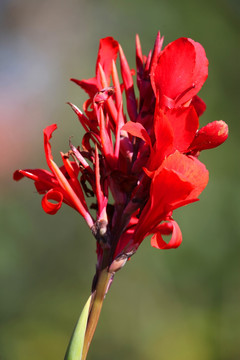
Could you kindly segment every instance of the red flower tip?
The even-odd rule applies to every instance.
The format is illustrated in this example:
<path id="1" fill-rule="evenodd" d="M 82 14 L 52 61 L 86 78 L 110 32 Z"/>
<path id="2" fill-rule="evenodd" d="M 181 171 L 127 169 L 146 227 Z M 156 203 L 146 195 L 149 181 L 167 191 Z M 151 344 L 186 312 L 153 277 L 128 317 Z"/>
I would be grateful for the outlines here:
<path id="1" fill-rule="evenodd" d="M 13 180 L 17 181 L 21 180 L 24 176 L 21 171 L 22 170 L 16 170 L 13 174 Z"/>
<path id="2" fill-rule="evenodd" d="M 227 139 L 228 135 L 228 126 L 224 121 L 220 120 L 221 121 L 215 121 L 206 125 L 198 131 L 192 143 L 189 148 L 190 151 L 200 151 L 208 149 L 214 148 L 220 145 Z"/>

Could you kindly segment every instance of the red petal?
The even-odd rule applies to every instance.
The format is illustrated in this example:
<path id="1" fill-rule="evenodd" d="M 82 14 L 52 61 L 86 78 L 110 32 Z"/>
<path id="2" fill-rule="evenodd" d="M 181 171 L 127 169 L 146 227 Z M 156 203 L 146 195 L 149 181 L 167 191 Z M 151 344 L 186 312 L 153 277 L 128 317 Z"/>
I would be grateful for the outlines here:
<path id="1" fill-rule="evenodd" d="M 51 151 L 51 147 L 50 142 L 49 142 L 52 136 L 52 133 L 57 129 L 57 125 L 55 124 L 49 126 L 44 129 L 44 146 L 46 158 L 47 163 L 50 169 L 52 170 L 51 165 L 51 160 L 53 159 Z"/>
<path id="2" fill-rule="evenodd" d="M 160 36 L 160 31 L 159 31 L 156 38 L 154 46 L 153 53 L 151 58 L 150 71 L 152 73 L 154 72 L 157 65 L 158 59 L 160 55 L 163 42 L 164 38 Z"/>
<path id="3" fill-rule="evenodd" d="M 42 199 L 42 206 L 44 211 L 49 214 L 54 215 L 60 208 L 62 204 L 63 200 L 63 194 L 60 192 L 52 189 L 47 192 Z M 56 203 L 51 202 L 53 201 L 48 201 L 51 200 L 56 201 Z"/>
<path id="4" fill-rule="evenodd" d="M 189 196 L 184 199 L 186 200 L 197 199 L 200 194 L 206 186 L 208 182 L 208 172 L 204 164 L 202 163 L 195 157 L 183 155 L 176 151 L 176 152 L 168 157 L 162 164 L 162 168 L 170 170 L 175 172 L 183 182 L 185 181 L 190 183 L 192 187 L 192 191 L 190 192 Z"/>
<path id="5" fill-rule="evenodd" d="M 194 157 L 190 157 L 176 152 L 175 153 L 167 157 L 157 171 L 155 171 L 152 180 L 150 190 L 150 198 L 142 211 L 136 231 L 134 241 L 139 244 L 143 239 L 144 237 L 153 232 L 160 222 L 166 217 L 169 212 L 179 207 L 195 201 L 207 184 L 208 180 L 208 172 L 203 164 Z"/>
<path id="6" fill-rule="evenodd" d="M 35 181 L 35 185 L 37 189 L 37 191 L 41 194 L 45 193 L 45 192 L 54 187 L 58 186 L 58 183 L 53 175 L 49 171 L 42 169 L 26 169 L 24 170 L 18 170 L 14 172 L 13 176 L 14 180 L 18 181 L 25 177 L 29 178 Z"/>
<path id="7" fill-rule="evenodd" d="M 78 80 L 73 78 L 69 79 L 78 85 L 84 90 L 86 91 L 86 93 L 91 97 L 89 98 L 93 98 L 96 93 L 99 89 L 98 84 L 96 77 L 91 78 L 86 80 L 85 79 L 81 80 Z"/>
<path id="8" fill-rule="evenodd" d="M 146 130 L 143 126 L 143 125 L 137 122 L 128 121 L 122 128 L 121 130 L 125 130 L 126 131 L 133 136 L 135 136 L 142 139 L 144 141 L 151 147 L 151 140 Z"/>
<path id="9" fill-rule="evenodd" d="M 174 170 L 160 167 L 158 171 L 156 171 L 153 177 L 150 190 L 150 198 L 143 210 L 141 214 L 135 235 L 135 242 L 139 244 L 147 235 L 154 232 L 154 230 L 163 219 L 165 219 L 168 213 L 175 208 L 183 201 L 186 200 L 191 193 L 193 189 L 192 185 L 186 178 L 182 179 Z"/>
<path id="10" fill-rule="evenodd" d="M 77 106 L 69 102 L 67 102 L 68 106 L 69 104 L 73 110 L 78 117 L 79 120 L 81 124 L 86 132 L 89 131 L 88 126 L 90 129 L 90 123 L 89 119 L 85 116 Z"/>
<path id="11" fill-rule="evenodd" d="M 137 103 L 136 101 L 134 89 L 132 75 L 127 61 L 123 51 L 120 45 L 119 46 L 120 62 L 122 78 L 123 80 L 125 90 L 127 103 L 127 108 L 129 116 L 132 121 L 135 121 L 137 116 Z"/>
<path id="12" fill-rule="evenodd" d="M 164 158 L 170 154 L 173 150 L 173 130 L 171 125 L 167 117 L 158 105 L 158 101 L 155 106 L 154 123 L 154 132 L 156 140 L 154 147 L 149 159 L 148 170 L 152 171 L 157 169 L 161 164 Z"/>
<path id="13" fill-rule="evenodd" d="M 179 106 L 192 98 L 201 88 L 207 77 L 208 71 L 208 62 L 203 47 L 199 44 L 190 39 L 185 38 L 181 38 L 169 44 L 162 52 L 159 58 L 158 63 L 151 77 L 152 85 L 156 96 L 166 96 L 174 100 L 177 104 Z"/>
<path id="14" fill-rule="evenodd" d="M 75 79 L 70 79 L 86 91 L 92 99 L 96 93 L 102 88 L 99 74 L 98 66 L 100 63 L 105 73 L 108 84 L 110 81 L 110 76 L 112 69 L 112 60 L 116 62 L 118 51 L 118 42 L 111 37 L 107 37 L 100 40 L 97 60 L 96 65 L 96 76 L 92 78 L 88 79 L 79 80 Z"/>
<path id="15" fill-rule="evenodd" d="M 196 111 L 198 116 L 200 117 L 205 111 L 206 109 L 206 105 L 204 101 L 198 96 L 197 95 L 192 98 L 191 105 L 193 105 Z"/>
<path id="16" fill-rule="evenodd" d="M 100 40 L 98 55 L 96 65 L 96 74 L 98 74 L 98 64 L 100 63 L 103 69 L 107 79 L 108 83 L 110 82 L 110 75 L 112 71 L 112 59 L 115 63 L 118 55 L 119 46 L 118 42 L 111 37 L 107 37 Z"/>
<path id="17" fill-rule="evenodd" d="M 136 41 L 135 39 L 136 46 L 136 59 L 137 75 L 137 79 L 141 78 L 143 74 L 143 58 L 141 45 L 139 36 L 140 35 L 136 34 Z"/>
<path id="18" fill-rule="evenodd" d="M 182 241 L 182 234 L 180 228 L 177 223 L 173 220 L 171 220 L 169 221 L 172 226 L 172 235 L 170 241 L 167 243 L 163 240 L 162 236 L 160 231 L 159 231 L 153 235 L 153 236 L 151 239 L 151 245 L 156 248 L 161 249 L 170 249 L 179 247 Z"/>
<path id="19" fill-rule="evenodd" d="M 199 124 L 198 117 L 196 112 L 193 106 L 186 108 L 179 108 L 166 111 L 166 116 L 167 116 L 172 127 L 174 136 L 173 137 L 173 146 L 175 150 L 182 152 L 186 151 L 193 140 L 197 131 Z"/>
<path id="20" fill-rule="evenodd" d="M 65 172 L 65 176 L 69 177 L 68 181 L 74 191 L 77 195 L 85 209 L 87 210 L 87 206 L 85 201 L 84 194 L 80 185 L 78 178 L 79 170 L 79 166 L 74 162 L 70 162 L 68 158 L 66 158 L 64 154 L 61 151 L 61 154 L 64 166 L 63 165 L 60 169 L 64 174 Z"/>
<path id="21" fill-rule="evenodd" d="M 106 158 L 110 164 L 114 167 L 113 158 L 114 158 L 113 151 L 113 147 L 111 138 L 110 138 L 107 129 L 108 131 L 105 121 L 104 114 L 102 108 L 100 108 L 99 114 L 100 132 L 102 148 L 102 150 Z"/>

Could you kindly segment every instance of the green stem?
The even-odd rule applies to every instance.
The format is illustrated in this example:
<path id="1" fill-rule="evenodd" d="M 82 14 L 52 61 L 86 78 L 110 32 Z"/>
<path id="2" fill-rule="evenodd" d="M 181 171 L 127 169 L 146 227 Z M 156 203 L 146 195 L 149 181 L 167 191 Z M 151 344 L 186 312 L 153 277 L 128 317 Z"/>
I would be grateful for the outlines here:
<path id="1" fill-rule="evenodd" d="M 87 356 L 90 345 L 96 328 L 98 322 L 102 307 L 104 298 L 108 288 L 109 283 L 113 275 L 113 273 L 109 272 L 107 267 L 101 271 L 98 279 L 96 288 L 95 293 L 93 296 L 91 311 L 89 315 L 85 336 L 83 349 L 82 356 L 81 360 L 85 360 Z"/>

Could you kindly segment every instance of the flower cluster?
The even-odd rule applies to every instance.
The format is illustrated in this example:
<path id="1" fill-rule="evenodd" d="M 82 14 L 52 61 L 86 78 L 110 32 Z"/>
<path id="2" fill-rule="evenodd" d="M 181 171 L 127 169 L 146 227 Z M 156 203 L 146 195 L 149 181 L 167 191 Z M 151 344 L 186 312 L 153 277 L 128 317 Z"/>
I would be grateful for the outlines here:
<path id="1" fill-rule="evenodd" d="M 98 267 L 104 262 L 104 253 L 108 252 L 107 263 L 115 271 L 133 254 L 146 236 L 152 235 L 151 243 L 155 248 L 166 249 L 178 247 L 182 240 L 180 228 L 172 216 L 175 209 L 196 201 L 208 182 L 208 170 L 198 159 L 200 151 L 216 147 L 225 141 L 228 135 L 228 126 L 222 121 L 215 121 L 199 129 L 199 118 L 205 110 L 205 103 L 197 95 L 208 75 L 208 62 L 203 46 L 189 38 L 180 38 L 162 49 L 163 39 L 158 32 L 153 50 L 146 56 L 142 54 L 139 36 L 136 37 L 136 72 L 130 69 L 123 51 L 118 42 L 111 37 L 101 38 L 97 59 L 95 76 L 87 80 L 71 79 L 88 93 L 89 98 L 83 105 L 83 112 L 74 105 L 70 104 L 85 131 L 81 146 L 75 147 L 70 141 L 70 149 L 67 154 L 61 153 L 64 166 L 58 167 L 52 157 L 50 139 L 57 126 L 53 124 L 44 130 L 44 145 L 47 163 L 50 170 L 36 169 L 17 170 L 14 174 L 14 179 L 19 180 L 24 177 L 34 180 L 37 191 L 43 195 L 42 206 L 46 213 L 55 214 L 60 208 L 63 202 L 77 210 L 84 218 L 91 229 L 97 241 Z M 120 59 L 121 80 L 119 79 L 116 63 L 118 55 Z M 91 206 L 87 206 L 85 197 L 94 197 Z M 161 235 L 170 235 L 170 241 L 166 242 Z M 138 91 L 137 95 L 133 84 L 135 75 Z"/>

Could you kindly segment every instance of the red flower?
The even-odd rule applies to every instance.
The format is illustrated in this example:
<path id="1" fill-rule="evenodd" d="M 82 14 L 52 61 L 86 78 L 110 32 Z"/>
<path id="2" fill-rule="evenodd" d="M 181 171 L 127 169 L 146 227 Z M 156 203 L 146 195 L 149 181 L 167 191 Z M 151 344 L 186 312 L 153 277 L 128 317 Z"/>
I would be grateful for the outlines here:
<path id="1" fill-rule="evenodd" d="M 103 255 L 106 249 L 108 256 L 107 261 L 116 271 L 124 262 L 115 263 L 114 259 L 126 259 L 133 254 L 146 236 L 152 234 L 151 245 L 161 249 L 177 248 L 183 239 L 179 226 L 172 218 L 174 209 L 196 201 L 208 182 L 208 172 L 205 167 L 198 159 L 200 151 L 218 146 L 228 137 L 228 126 L 222 121 L 216 121 L 199 129 L 199 116 L 205 111 L 206 105 L 197 95 L 208 75 L 208 62 L 203 47 L 191 39 L 181 38 L 173 42 L 162 50 L 163 39 L 158 33 L 153 50 L 146 56 L 142 55 L 140 40 L 136 36 L 136 51 L 138 98 L 135 94 L 133 77 L 135 72 L 130 69 L 123 51 L 117 41 L 110 37 L 100 40 L 95 77 L 87 80 L 71 79 L 83 88 L 89 96 L 83 107 L 85 114 L 74 105 L 70 104 L 85 131 L 80 149 L 70 144 L 70 151 L 66 154 L 62 154 L 63 166 L 59 169 L 53 160 L 49 141 L 56 125 L 49 126 L 44 131 L 44 144 L 47 163 L 50 170 L 19 170 L 14 173 L 14 179 L 18 180 L 25 176 L 34 180 L 38 192 L 44 195 L 42 201 L 43 209 L 50 214 L 55 214 L 64 202 L 78 211 L 85 219 L 97 240 L 98 270 L 106 259 Z M 91 215 L 85 200 L 85 196 L 94 198 L 91 209 L 96 211 L 96 217 Z M 122 85 L 115 67 L 119 51 Z M 171 239 L 167 244 L 161 235 L 170 235 Z M 123 106 L 123 91 L 126 97 L 126 112 Z"/>

